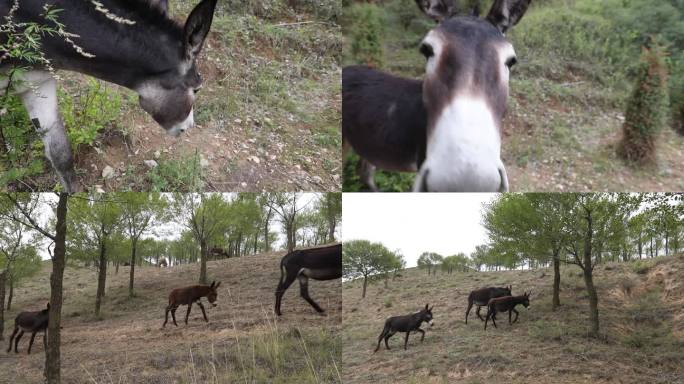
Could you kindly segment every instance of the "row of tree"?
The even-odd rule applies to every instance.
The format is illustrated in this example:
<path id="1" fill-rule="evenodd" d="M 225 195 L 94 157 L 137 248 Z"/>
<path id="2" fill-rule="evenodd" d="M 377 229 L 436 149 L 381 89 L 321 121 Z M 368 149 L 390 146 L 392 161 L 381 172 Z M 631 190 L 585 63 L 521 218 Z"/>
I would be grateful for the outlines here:
<path id="1" fill-rule="evenodd" d="M 175 264 L 200 262 L 199 283 L 208 282 L 206 265 L 209 259 L 235 257 L 272 250 L 279 235 L 274 229 L 277 222 L 285 240 L 282 246 L 290 252 L 297 246 L 311 246 L 335 241 L 338 225 L 341 219 L 341 193 L 322 194 L 307 198 L 301 194 L 289 193 L 185 194 L 129 193 L 59 195 L 45 194 L 0 194 L 0 340 L 4 329 L 5 287 L 9 286 L 10 306 L 13 288 L 17 282 L 38 271 L 43 263 L 37 249 L 43 249 L 52 257 L 50 324 L 48 328 L 48 350 L 46 354 L 46 377 L 50 383 L 59 383 L 59 328 L 64 267 L 67 262 L 96 268 L 98 280 L 94 313 L 99 317 L 105 293 L 108 266 L 113 265 L 118 273 L 119 265 L 125 263 L 130 266 L 129 297 L 134 297 L 135 266 L 155 264 L 163 257 Z"/>

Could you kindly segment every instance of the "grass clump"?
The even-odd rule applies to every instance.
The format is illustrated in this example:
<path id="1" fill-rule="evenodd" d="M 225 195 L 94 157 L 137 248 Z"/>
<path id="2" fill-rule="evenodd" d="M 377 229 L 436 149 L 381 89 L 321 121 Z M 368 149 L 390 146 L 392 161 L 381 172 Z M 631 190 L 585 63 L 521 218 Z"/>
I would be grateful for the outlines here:
<path id="1" fill-rule="evenodd" d="M 188 191 L 199 190 L 203 187 L 204 181 L 204 177 L 199 154 L 196 152 L 195 154 L 183 157 L 179 159 L 166 159 L 162 158 L 157 161 L 158 165 L 150 170 L 147 176 L 150 186 L 151 191 L 159 192 L 162 191 Z"/>

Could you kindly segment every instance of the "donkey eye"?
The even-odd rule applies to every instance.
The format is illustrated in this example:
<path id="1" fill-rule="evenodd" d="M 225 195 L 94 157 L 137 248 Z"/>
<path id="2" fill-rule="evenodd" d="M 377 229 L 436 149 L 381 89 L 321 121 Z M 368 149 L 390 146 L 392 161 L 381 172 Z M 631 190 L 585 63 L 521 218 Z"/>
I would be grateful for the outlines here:
<path id="1" fill-rule="evenodd" d="M 509 69 L 513 67 L 517 62 L 517 61 L 516 57 L 510 57 L 505 63 L 505 64 Z"/>
<path id="2" fill-rule="evenodd" d="M 430 44 L 424 43 L 422 43 L 419 49 L 421 54 L 423 54 L 426 58 L 427 59 L 431 58 L 434 54 L 433 48 Z"/>
<path id="3" fill-rule="evenodd" d="M 195 94 L 199 93 L 202 87 L 201 86 L 199 87 L 193 89 L 195 90 L 193 90 Z"/>

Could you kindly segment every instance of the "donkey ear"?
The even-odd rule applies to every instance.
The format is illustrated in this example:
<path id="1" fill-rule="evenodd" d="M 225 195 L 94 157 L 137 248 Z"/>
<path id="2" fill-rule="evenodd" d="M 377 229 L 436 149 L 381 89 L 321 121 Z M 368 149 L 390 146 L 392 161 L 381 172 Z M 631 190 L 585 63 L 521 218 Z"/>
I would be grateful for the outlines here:
<path id="1" fill-rule="evenodd" d="M 428 309 L 429 304 L 426 304 L 425 309 L 425 310 L 429 310 Z"/>
<path id="2" fill-rule="evenodd" d="M 168 12 L 168 0 L 150 0 L 149 2 L 152 7 L 157 9 L 161 11 L 165 16 Z"/>
<path id="3" fill-rule="evenodd" d="M 220 286 L 221 282 L 219 281 L 214 287 L 214 289 L 216 289 Z"/>
<path id="4" fill-rule="evenodd" d="M 437 22 L 441 22 L 443 20 L 452 16 L 454 12 L 454 0 L 415 0 L 420 10 L 426 15 Z"/>
<path id="5" fill-rule="evenodd" d="M 486 18 L 489 22 L 499 29 L 503 34 L 511 27 L 517 24 L 526 12 L 530 4 L 531 0 L 495 0 L 495 1 Z"/>
<path id="6" fill-rule="evenodd" d="M 211 286 L 210 284 L 210 288 L 214 288 L 215 285 L 215 281 L 212 281 Z"/>
<path id="7" fill-rule="evenodd" d="M 187 58 L 192 60 L 198 55 L 201 50 L 204 41 L 210 29 L 212 22 L 217 0 L 203 0 L 200 4 L 195 7 L 188 18 L 185 25 L 183 34 L 184 38 L 184 49 Z"/>
<path id="8" fill-rule="evenodd" d="M 50 308 L 50 304 L 48 301 L 47 306 L 47 310 L 51 309 Z"/>

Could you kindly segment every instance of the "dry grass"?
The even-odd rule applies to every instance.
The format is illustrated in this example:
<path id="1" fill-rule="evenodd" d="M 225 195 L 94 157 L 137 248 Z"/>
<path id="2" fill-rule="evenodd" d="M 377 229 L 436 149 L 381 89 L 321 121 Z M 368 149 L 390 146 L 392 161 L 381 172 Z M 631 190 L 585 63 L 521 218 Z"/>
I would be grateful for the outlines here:
<path id="1" fill-rule="evenodd" d="M 175 287 L 194 284 L 199 273 L 199 265 L 187 265 L 168 268 L 143 267 L 136 269 L 136 298 L 127 299 L 128 267 L 122 267 L 117 275 L 110 269 L 102 319 L 96 319 L 93 315 L 96 273 L 91 269 L 68 267 L 64 278 L 65 296 L 62 338 L 62 376 L 65 383 L 253 383 L 259 382 L 294 383 L 338 382 L 341 351 L 338 335 L 341 321 L 341 282 L 310 282 L 311 294 L 328 312 L 328 316 L 320 316 L 298 296 L 298 287 L 293 285 L 284 297 L 282 318 L 275 318 L 273 312 L 274 292 L 279 276 L 278 262 L 283 252 L 208 262 L 209 278 L 222 281 L 217 308 L 206 305 L 209 323 L 205 323 L 199 308 L 194 306 L 187 326 L 183 323 L 186 306 L 177 311 L 178 328 L 170 323 L 162 330 L 168 292 Z M 0 382 L 34 383 L 41 381 L 44 358 L 42 342 L 34 344 L 33 354 L 26 356 L 27 338 L 20 343 L 20 355 L 0 353 Z M 37 309 L 46 302 L 49 295 L 49 264 L 38 277 L 16 291 L 16 302 L 7 318 L 13 318 L 19 310 Z"/>
<path id="2" fill-rule="evenodd" d="M 519 383 L 684 383 L 684 370 L 680 364 L 684 357 L 684 340 L 680 323 L 684 315 L 681 304 L 684 297 L 681 287 L 684 276 L 684 256 L 658 259 L 645 275 L 633 273 L 631 263 L 611 264 L 597 267 L 595 280 L 600 296 L 599 304 L 602 336 L 601 340 L 587 339 L 588 301 L 580 271 L 569 266 L 562 268 L 561 307 L 557 312 L 551 312 L 552 272 L 543 270 L 445 274 L 429 277 L 422 271 L 409 269 L 386 289 L 380 284 L 370 286 L 366 299 L 362 300 L 359 282 L 345 283 L 343 290 L 343 379 L 345 383 L 389 382 L 416 383 L 473 383 L 496 382 Z M 463 324 L 468 292 L 481 286 L 513 284 L 513 294 L 521 294 L 523 290 L 532 290 L 532 299 L 529 311 L 521 307 L 519 321 L 510 327 L 505 316 L 501 316 L 498 329 L 490 327 L 484 332 L 482 322 L 471 313 L 468 324 Z M 390 340 L 391 350 L 372 353 L 386 317 L 418 310 L 428 302 L 434 306 L 435 326 L 428 330 L 423 344 L 418 336 L 411 335 L 407 352 L 403 350 L 403 337 L 399 333 Z M 628 296 L 620 283 L 625 277 L 634 281 Z"/>

